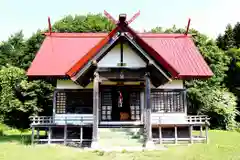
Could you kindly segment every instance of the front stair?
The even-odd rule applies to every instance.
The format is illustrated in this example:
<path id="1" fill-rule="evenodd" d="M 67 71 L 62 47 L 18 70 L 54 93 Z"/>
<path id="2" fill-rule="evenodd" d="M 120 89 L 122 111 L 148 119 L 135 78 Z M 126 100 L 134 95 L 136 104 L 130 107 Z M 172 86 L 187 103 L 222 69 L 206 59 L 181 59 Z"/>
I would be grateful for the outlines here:
<path id="1" fill-rule="evenodd" d="M 99 146 L 100 144 L 101 148 L 122 147 L 122 148 L 127 147 L 142 147 L 144 143 L 143 128 L 99 128 Z"/>

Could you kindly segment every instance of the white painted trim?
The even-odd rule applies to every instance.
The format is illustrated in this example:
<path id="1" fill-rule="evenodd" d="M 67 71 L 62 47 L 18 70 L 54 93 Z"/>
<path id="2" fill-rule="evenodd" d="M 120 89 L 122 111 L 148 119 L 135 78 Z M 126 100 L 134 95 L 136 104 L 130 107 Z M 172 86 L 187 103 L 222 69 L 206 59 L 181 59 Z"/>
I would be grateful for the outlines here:
<path id="1" fill-rule="evenodd" d="M 167 83 L 158 87 L 158 89 L 184 89 L 183 80 L 173 80 L 171 81 L 170 81 Z M 156 88 L 153 86 L 152 84 L 152 88 Z"/>
<path id="2" fill-rule="evenodd" d="M 123 47 L 123 63 L 127 65 L 123 67 L 134 68 L 142 68 L 146 67 L 146 63 L 135 51 L 131 49 L 128 45 L 124 44 Z M 109 67 L 115 68 L 113 67 L 119 67 L 118 65 L 120 62 L 120 45 L 118 44 L 107 53 L 98 63 L 98 67 L 106 68 Z"/>
<path id="3" fill-rule="evenodd" d="M 59 89 L 91 89 L 93 88 L 93 84 L 91 82 L 88 86 L 84 87 L 80 86 L 81 85 L 76 84 L 71 80 L 57 80 L 57 83 L 56 88 Z M 174 80 L 170 82 L 158 87 L 158 89 L 184 89 L 183 82 L 182 80 Z M 112 82 L 108 81 L 110 82 L 103 82 L 106 84 L 117 84 L 116 82 Z M 130 84 L 134 84 L 139 85 L 139 82 L 130 82 L 128 83 Z M 127 86 L 128 82 L 127 82 L 125 82 Z M 152 84 L 152 88 L 156 88 L 153 86 Z"/>
<path id="4" fill-rule="evenodd" d="M 57 83 L 56 88 L 59 89 L 91 89 L 93 88 L 93 84 L 91 82 L 89 85 L 85 87 L 79 86 L 81 85 L 76 84 L 71 80 L 57 80 Z"/>
<path id="5" fill-rule="evenodd" d="M 139 125 L 144 124 L 140 121 L 100 121 L 100 125 Z"/>

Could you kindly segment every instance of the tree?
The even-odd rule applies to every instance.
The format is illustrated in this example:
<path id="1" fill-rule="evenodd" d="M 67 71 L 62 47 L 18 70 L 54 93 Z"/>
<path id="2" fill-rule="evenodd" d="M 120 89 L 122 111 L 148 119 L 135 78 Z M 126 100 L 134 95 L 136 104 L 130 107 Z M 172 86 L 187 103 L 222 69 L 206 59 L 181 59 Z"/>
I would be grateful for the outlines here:
<path id="1" fill-rule="evenodd" d="M 25 44 L 22 31 L 16 33 L 12 35 L 11 35 L 7 41 L 3 41 L 0 46 L 0 66 L 6 66 L 4 65 L 8 64 L 16 66 L 20 66 L 20 58 L 18 58 L 25 54 L 24 53 Z"/>
<path id="2" fill-rule="evenodd" d="M 52 85 L 39 81 L 34 81 L 28 82 L 26 75 L 24 70 L 17 67 L 7 66 L 8 67 L 3 67 L 0 71 L 0 114 L 6 124 L 20 128 L 24 128 L 28 127 L 28 123 L 22 123 L 24 122 L 28 122 L 28 118 L 30 115 L 37 114 L 43 111 L 45 108 L 44 102 L 41 100 L 48 101 L 51 99 Z"/>
<path id="3" fill-rule="evenodd" d="M 107 32 L 111 31 L 114 27 L 115 25 L 111 22 L 105 17 L 100 14 L 95 15 L 93 14 L 89 14 L 85 16 L 83 15 L 77 15 L 73 16 L 69 15 L 58 21 L 53 25 L 53 31 L 60 32 Z"/>
<path id="4" fill-rule="evenodd" d="M 240 46 L 240 24 L 238 21 L 234 26 L 233 28 L 230 24 L 227 25 L 223 35 L 220 34 L 217 38 L 216 40 L 218 47 L 224 50 L 227 50 L 231 48 L 239 48 Z"/>
<path id="5" fill-rule="evenodd" d="M 156 27 L 152 29 L 151 28 L 151 33 L 163 33 L 164 31 L 162 27 Z"/>
<path id="6" fill-rule="evenodd" d="M 240 46 L 240 22 L 237 22 L 234 27 L 233 30 L 233 35 L 236 47 L 239 48 Z"/>

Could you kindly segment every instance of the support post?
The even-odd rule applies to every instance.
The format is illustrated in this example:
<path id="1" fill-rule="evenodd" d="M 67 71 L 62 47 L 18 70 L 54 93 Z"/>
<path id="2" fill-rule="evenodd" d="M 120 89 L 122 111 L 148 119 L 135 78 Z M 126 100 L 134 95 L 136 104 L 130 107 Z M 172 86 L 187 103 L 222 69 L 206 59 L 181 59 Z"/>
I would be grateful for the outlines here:
<path id="1" fill-rule="evenodd" d="M 200 129 L 200 137 L 204 136 L 203 135 L 203 128 L 201 124 Z"/>
<path id="2" fill-rule="evenodd" d="M 48 127 L 48 144 L 51 144 L 52 130 L 52 128 L 50 127 Z"/>
<path id="3" fill-rule="evenodd" d="M 175 143 L 176 145 L 178 141 L 177 132 L 177 126 L 173 127 L 176 129 L 174 130 L 175 136 Z"/>
<path id="4" fill-rule="evenodd" d="M 83 128 L 84 127 L 80 126 L 80 142 L 82 145 L 83 137 Z"/>
<path id="5" fill-rule="evenodd" d="M 32 146 L 34 143 L 34 129 L 35 129 L 32 125 L 32 129 L 31 142 Z"/>
<path id="6" fill-rule="evenodd" d="M 152 140 L 152 131 L 151 114 L 151 92 L 150 79 L 149 74 L 146 74 L 145 77 L 145 100 L 146 108 L 145 106 L 146 112 L 146 119 L 145 123 L 147 134 L 146 148 L 150 148 L 154 147 L 154 144 Z"/>
<path id="7" fill-rule="evenodd" d="M 190 141 L 191 145 L 193 143 L 193 139 L 192 132 L 193 126 L 191 124 L 189 127 L 189 131 Z"/>
<path id="8" fill-rule="evenodd" d="M 162 127 L 160 125 L 159 130 L 159 143 L 162 144 Z"/>
<path id="9" fill-rule="evenodd" d="M 98 131 L 99 115 L 98 117 L 99 113 L 99 75 L 96 71 L 94 74 L 93 87 L 93 127 L 92 142 L 91 147 L 94 148 L 98 148 Z"/>
<path id="10" fill-rule="evenodd" d="M 64 145 L 68 144 L 67 143 L 67 124 L 65 124 L 64 127 Z"/>
<path id="11" fill-rule="evenodd" d="M 206 143 L 208 143 L 208 125 L 205 126 L 205 131 Z"/>
<path id="12" fill-rule="evenodd" d="M 141 91 L 140 94 L 140 103 L 141 107 L 140 105 L 141 111 L 141 123 L 144 124 L 145 122 L 145 116 L 144 103 L 144 92 Z"/>
<path id="13" fill-rule="evenodd" d="M 52 123 L 55 123 L 55 119 L 56 109 L 56 104 L 57 92 L 59 91 L 55 90 L 53 94 L 53 110 L 52 119 Z"/>

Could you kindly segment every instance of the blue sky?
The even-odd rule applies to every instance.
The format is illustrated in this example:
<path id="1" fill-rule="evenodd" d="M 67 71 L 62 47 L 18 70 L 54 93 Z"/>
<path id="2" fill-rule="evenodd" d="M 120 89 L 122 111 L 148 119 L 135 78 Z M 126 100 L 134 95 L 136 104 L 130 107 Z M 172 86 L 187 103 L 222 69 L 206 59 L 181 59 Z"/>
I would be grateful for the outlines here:
<path id="1" fill-rule="evenodd" d="M 127 13 L 129 18 L 140 9 L 141 15 L 130 25 L 137 30 L 149 29 L 155 27 L 155 26 L 170 27 L 175 24 L 179 27 L 185 27 L 187 23 L 188 18 L 192 19 L 190 26 L 211 37 L 215 37 L 224 30 L 227 23 L 231 23 L 233 24 L 240 20 L 240 11 L 238 8 L 240 5 L 240 0 L 122 0 L 118 1 L 108 0 L 52 0 L 0 0 L 0 15 L 1 19 L 0 32 L 0 40 L 6 40 L 11 34 L 20 30 L 23 30 L 25 36 L 28 37 L 39 28 L 47 28 L 47 17 L 50 16 L 53 23 L 66 15 L 71 14 L 103 13 L 104 8 L 106 10 L 115 17 L 117 17 L 119 13 Z"/>

